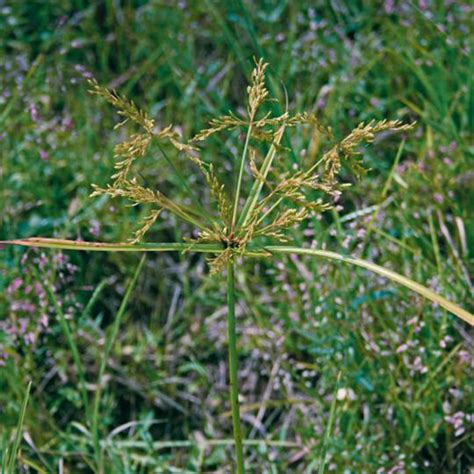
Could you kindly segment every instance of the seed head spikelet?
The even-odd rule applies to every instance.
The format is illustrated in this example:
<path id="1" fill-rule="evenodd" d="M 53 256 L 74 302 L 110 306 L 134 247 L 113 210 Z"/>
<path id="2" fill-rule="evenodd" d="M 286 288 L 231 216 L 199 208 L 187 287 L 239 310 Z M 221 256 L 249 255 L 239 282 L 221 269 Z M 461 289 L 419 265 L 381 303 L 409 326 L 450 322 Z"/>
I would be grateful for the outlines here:
<path id="1" fill-rule="evenodd" d="M 251 84 L 247 87 L 248 99 L 248 105 L 247 110 L 250 121 L 253 121 L 261 104 L 264 102 L 268 95 L 268 91 L 265 85 L 265 71 L 268 67 L 268 63 L 265 63 L 261 57 L 258 61 L 255 61 L 256 67 L 253 69 L 251 77 Z"/>

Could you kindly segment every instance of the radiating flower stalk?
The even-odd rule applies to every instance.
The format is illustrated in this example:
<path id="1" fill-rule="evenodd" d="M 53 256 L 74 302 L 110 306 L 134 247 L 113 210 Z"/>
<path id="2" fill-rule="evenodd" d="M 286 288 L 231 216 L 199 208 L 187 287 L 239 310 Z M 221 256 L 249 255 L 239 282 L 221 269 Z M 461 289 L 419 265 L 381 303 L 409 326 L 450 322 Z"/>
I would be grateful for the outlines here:
<path id="1" fill-rule="evenodd" d="M 438 303 L 470 324 L 474 324 L 474 316 L 414 281 L 374 264 L 323 250 L 307 249 L 275 244 L 288 241 L 286 231 L 313 216 L 328 211 L 348 184 L 341 182 L 340 175 L 344 165 L 358 177 L 366 172 L 359 149 L 362 144 L 373 142 L 377 132 L 405 132 L 411 130 L 415 124 L 404 124 L 397 120 L 370 121 L 359 125 L 341 140 L 336 140 L 330 128 L 324 126 L 314 114 L 309 112 L 291 114 L 288 110 L 278 116 L 268 111 L 265 103 L 270 100 L 265 81 L 266 63 L 261 59 L 256 62 L 247 91 L 246 115 L 242 115 L 232 112 L 210 120 L 209 125 L 187 141 L 170 125 L 159 129 L 151 118 L 132 102 L 116 93 L 100 86 L 94 81 L 90 81 L 91 92 L 103 98 L 115 108 L 123 120 L 117 127 L 129 122 L 139 127 L 139 131 L 131 135 L 115 147 L 115 171 L 106 187 L 94 186 L 92 196 L 107 195 L 113 198 L 125 198 L 133 205 L 146 205 L 150 208 L 144 220 L 134 233 L 131 244 L 86 244 L 68 241 L 51 241 L 36 239 L 11 242 L 26 245 L 97 250 L 150 251 L 170 251 L 175 250 L 207 252 L 215 255 L 209 260 L 210 272 L 216 275 L 227 268 L 228 333 L 230 396 L 235 446 L 236 469 L 239 474 L 244 473 L 243 435 L 240 424 L 238 378 L 238 356 L 235 311 L 236 298 L 234 276 L 238 257 L 268 257 L 276 253 L 295 253 L 329 258 L 365 268 L 399 283 Z M 185 159 L 201 173 L 214 203 L 214 209 L 204 209 L 195 198 L 197 207 L 178 202 L 159 190 L 148 186 L 135 168 L 136 162 L 145 156 L 152 142 L 157 143 L 163 157 L 178 172 L 177 160 Z M 221 182 L 213 164 L 203 158 L 202 147 L 208 139 L 219 133 L 232 133 L 235 129 L 246 136 L 235 171 L 236 177 L 234 189 Z M 289 152 L 281 143 L 285 131 L 300 126 L 311 127 L 328 145 L 327 150 L 313 163 L 295 170 L 285 169 L 285 154 Z M 144 244 L 140 243 L 165 211 L 191 226 L 189 235 L 183 243 Z M 175 150 L 171 158 L 165 150 L 170 147 Z M 244 189 L 248 190 L 246 198 L 242 199 Z"/>

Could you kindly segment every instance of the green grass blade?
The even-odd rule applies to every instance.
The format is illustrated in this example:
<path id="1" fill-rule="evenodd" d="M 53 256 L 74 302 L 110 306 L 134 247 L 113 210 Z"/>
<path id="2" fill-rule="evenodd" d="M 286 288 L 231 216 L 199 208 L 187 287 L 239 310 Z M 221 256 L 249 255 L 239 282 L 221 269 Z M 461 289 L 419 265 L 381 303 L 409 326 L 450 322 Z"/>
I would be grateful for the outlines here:
<path id="1" fill-rule="evenodd" d="M 56 312 L 63 332 L 65 336 L 70 349 L 73 360 L 78 374 L 79 382 L 79 389 L 87 418 L 90 419 L 90 410 L 87 393 L 84 367 L 83 367 L 77 345 L 74 339 L 72 331 L 64 313 L 53 291 L 51 282 L 46 280 L 42 281 L 41 277 L 38 273 L 38 278 L 47 294 Z"/>
<path id="2" fill-rule="evenodd" d="M 29 399 L 32 382 L 30 381 L 28 384 L 25 395 L 23 401 L 21 410 L 20 415 L 16 429 L 16 433 L 15 438 L 10 455 L 8 466 L 8 474 L 14 474 L 15 470 L 15 465 L 17 454 L 20 444 L 22 436 L 22 429 Z"/>
<path id="3" fill-rule="evenodd" d="M 320 456 L 320 462 L 318 472 L 318 474 L 324 474 L 325 467 L 326 463 L 326 455 L 329 442 L 335 418 L 336 412 L 337 396 L 341 374 L 340 371 L 337 376 L 335 390 L 334 388 L 333 398 L 331 403 L 330 414 L 324 438 Z"/>
<path id="4" fill-rule="evenodd" d="M 99 413 L 102 390 L 102 380 L 104 376 L 109 356 L 119 331 L 120 325 L 128 303 L 131 294 L 135 286 L 144 264 L 146 256 L 144 253 L 130 282 L 127 287 L 126 291 L 120 306 L 113 323 L 110 333 L 106 339 L 106 343 L 104 353 L 100 364 L 97 384 L 97 388 L 95 393 L 92 417 L 92 430 L 94 442 L 94 448 L 96 453 L 97 461 L 99 465 L 99 472 L 102 472 L 103 467 L 103 463 L 100 445 L 99 434 Z"/>
<path id="5" fill-rule="evenodd" d="M 334 252 L 328 251 L 288 246 L 268 246 L 264 249 L 270 253 L 295 254 L 306 255 L 336 260 L 363 268 L 380 275 L 406 287 L 433 302 L 438 304 L 448 311 L 471 325 L 474 325 L 474 316 L 472 314 L 426 287 L 400 274 L 370 262 L 361 259 L 344 256 Z"/>
<path id="6" fill-rule="evenodd" d="M 93 293 L 82 313 L 79 319 L 82 321 L 86 319 L 88 316 L 92 308 L 99 298 L 104 288 L 107 283 L 107 279 L 104 279 L 98 284 Z"/>
<path id="7" fill-rule="evenodd" d="M 363 244 L 362 255 L 364 252 L 367 247 L 371 233 L 372 233 L 375 221 L 381 211 L 383 202 L 384 202 L 390 187 L 401 157 L 405 146 L 406 140 L 402 140 L 398 148 L 395 159 L 392 166 L 387 179 L 382 190 L 380 197 L 380 204 L 376 206 L 369 222 Z"/>
<path id="8" fill-rule="evenodd" d="M 214 3 L 210 0 L 204 0 L 208 11 L 212 14 L 223 34 L 225 39 L 229 46 L 234 52 L 239 63 L 240 63 L 242 70 L 246 73 L 250 73 L 250 63 L 246 59 L 246 53 L 242 48 L 239 42 L 237 37 L 231 30 L 228 26 L 226 21 L 224 17 L 221 13 L 219 9 L 219 2 Z"/>

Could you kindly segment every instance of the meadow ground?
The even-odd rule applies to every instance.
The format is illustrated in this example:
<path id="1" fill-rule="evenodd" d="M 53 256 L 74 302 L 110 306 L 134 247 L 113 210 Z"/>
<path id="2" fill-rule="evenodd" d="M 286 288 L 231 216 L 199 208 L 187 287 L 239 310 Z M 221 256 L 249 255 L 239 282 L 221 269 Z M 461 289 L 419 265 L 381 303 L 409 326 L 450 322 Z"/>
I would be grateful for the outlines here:
<path id="1" fill-rule="evenodd" d="M 229 1 L 76 0 L 0 1 L 0 240 L 37 236 L 108 242 L 126 242 L 147 213 L 147 206 L 128 207 L 105 196 L 89 199 L 92 183 L 105 185 L 113 165 L 113 148 L 124 132 L 112 130 L 118 119 L 112 108 L 88 92 L 88 77 L 123 93 L 145 109 L 160 127 L 173 123 L 187 140 L 205 126 L 210 117 L 245 109 L 245 91 L 256 56 L 269 62 L 269 90 L 293 111 L 311 111 L 341 139 L 361 122 L 386 118 L 418 122 L 415 130 L 400 136 L 380 134 L 372 145 L 361 148 L 365 165 L 372 170 L 359 181 L 343 170 L 344 181 L 353 183 L 330 211 L 286 232 L 290 242 L 363 258 L 411 277 L 472 312 L 473 210 L 472 80 L 470 70 L 472 6 L 468 2 L 438 1 Z M 210 274 L 204 256 L 194 253 L 147 254 L 143 262 L 137 253 L 96 253 L 4 247 L 0 252 L 0 454 L 4 467 L 12 450 L 28 383 L 32 384 L 16 461 L 17 472 L 126 473 L 171 472 L 229 472 L 233 457 L 231 415 L 228 395 L 225 278 Z M 473 466 L 472 335 L 467 324 L 413 293 L 361 269 L 321 259 L 281 256 L 240 262 L 236 271 L 240 393 L 246 464 L 249 472 L 420 473 L 465 473 Z M 245 139 L 237 132 L 208 140 L 204 158 L 212 163 L 229 189 L 233 189 L 237 154 Z M 186 191 L 153 143 L 139 172 L 147 186 L 168 190 L 179 200 Z M 319 157 L 321 144 L 315 131 L 304 127 L 286 139 L 288 167 L 294 169 Z M 191 230 L 166 213 L 145 237 L 149 242 L 180 242 Z M 187 164 L 181 170 L 198 201 L 208 202 L 202 181 Z M 94 412 L 93 402 L 99 388 L 101 396 Z"/>

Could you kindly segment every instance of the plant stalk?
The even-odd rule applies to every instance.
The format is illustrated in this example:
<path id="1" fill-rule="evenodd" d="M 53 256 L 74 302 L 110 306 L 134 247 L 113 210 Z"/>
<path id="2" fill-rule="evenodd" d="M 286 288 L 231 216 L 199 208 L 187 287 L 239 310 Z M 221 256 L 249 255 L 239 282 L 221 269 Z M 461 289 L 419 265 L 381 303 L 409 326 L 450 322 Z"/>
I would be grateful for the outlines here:
<path id="1" fill-rule="evenodd" d="M 255 180 L 249 195 L 246 201 L 237 223 L 238 228 L 245 226 L 254 208 L 257 204 L 262 187 L 264 183 L 260 180 Z M 283 124 L 278 130 L 275 135 L 273 143 L 272 143 L 259 171 L 260 175 L 265 179 L 268 174 L 276 154 L 277 147 L 281 141 L 285 128 Z"/>
<path id="2" fill-rule="evenodd" d="M 230 393 L 234 440 L 235 442 L 235 450 L 237 470 L 237 474 L 245 474 L 241 425 L 240 420 L 240 413 L 238 395 L 238 381 L 237 364 L 238 360 L 235 312 L 235 292 L 234 263 L 232 259 L 228 264 L 227 271 L 227 293 L 228 315 L 228 335 L 229 367 Z"/>
<path id="3" fill-rule="evenodd" d="M 248 129 L 245 141 L 244 147 L 241 158 L 239 172 L 236 189 L 235 196 L 233 211 L 232 220 L 232 231 L 234 230 L 237 219 L 238 206 L 239 202 L 241 187 L 243 176 L 243 174 L 248 147 L 252 131 L 252 127 L 253 125 L 251 121 Z"/>

